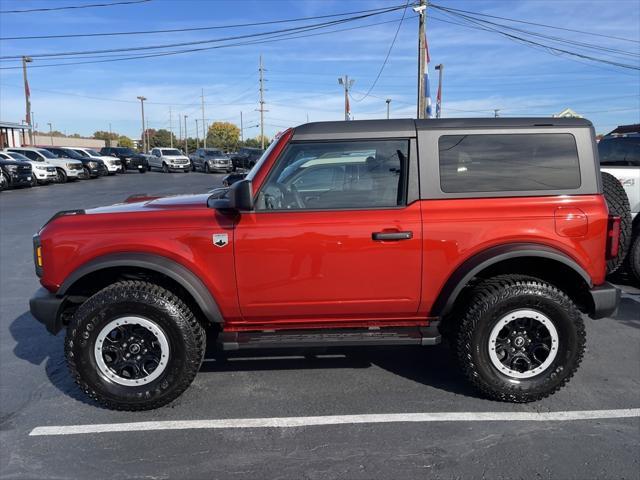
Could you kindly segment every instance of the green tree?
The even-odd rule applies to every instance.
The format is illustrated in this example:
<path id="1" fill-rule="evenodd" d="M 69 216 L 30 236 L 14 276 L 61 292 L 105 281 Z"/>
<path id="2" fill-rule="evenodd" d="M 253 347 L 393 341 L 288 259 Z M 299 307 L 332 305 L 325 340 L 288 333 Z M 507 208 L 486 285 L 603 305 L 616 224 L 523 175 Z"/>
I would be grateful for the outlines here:
<path id="1" fill-rule="evenodd" d="M 150 148 L 154 148 L 159 147 L 163 148 L 171 146 L 171 139 L 173 136 L 173 145 L 176 145 L 177 143 L 176 137 L 172 133 L 165 129 L 160 129 L 158 130 L 149 130 L 150 137 L 149 138 Z"/>
<path id="2" fill-rule="evenodd" d="M 240 129 L 234 124 L 227 122 L 214 122 L 209 127 L 207 134 L 207 146 L 228 150 L 236 150 L 239 143 Z"/>
<path id="3" fill-rule="evenodd" d="M 242 146 L 252 148 L 260 148 L 261 145 L 259 141 L 255 138 L 248 138 L 250 139 L 246 139 L 243 143 Z"/>
<path id="4" fill-rule="evenodd" d="M 118 146 L 132 148 L 134 145 L 133 141 L 128 137 L 126 136 L 120 136 L 117 138 L 118 144 Z"/>
<path id="5" fill-rule="evenodd" d="M 107 146 L 112 146 L 112 142 L 113 143 L 119 139 L 119 134 L 105 131 L 97 131 L 93 133 L 93 138 L 103 140 L 105 141 Z"/>

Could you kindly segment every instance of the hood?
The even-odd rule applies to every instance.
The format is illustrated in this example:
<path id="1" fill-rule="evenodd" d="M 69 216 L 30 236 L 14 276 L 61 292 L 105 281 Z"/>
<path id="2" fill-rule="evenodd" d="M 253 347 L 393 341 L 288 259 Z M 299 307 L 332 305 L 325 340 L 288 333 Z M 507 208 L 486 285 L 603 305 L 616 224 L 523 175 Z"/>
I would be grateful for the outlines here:
<path id="1" fill-rule="evenodd" d="M 189 158 L 187 156 L 183 155 L 163 155 L 163 157 L 170 159 L 180 159 L 189 160 Z"/>
<path id="2" fill-rule="evenodd" d="M 199 194 L 197 195 L 185 195 L 161 197 L 154 197 L 146 195 L 141 195 L 129 197 L 124 203 L 115 204 L 110 206 L 99 207 L 85 210 L 85 214 L 126 213 L 131 213 L 154 212 L 172 210 L 182 210 L 207 209 L 207 200 L 211 194 Z"/>

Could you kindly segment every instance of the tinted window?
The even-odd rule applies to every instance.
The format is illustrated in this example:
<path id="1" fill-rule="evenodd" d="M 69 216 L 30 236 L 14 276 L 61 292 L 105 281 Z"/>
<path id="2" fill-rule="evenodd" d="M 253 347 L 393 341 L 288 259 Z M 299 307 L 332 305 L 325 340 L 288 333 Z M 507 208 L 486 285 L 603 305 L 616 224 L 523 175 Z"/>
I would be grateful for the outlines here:
<path id="1" fill-rule="evenodd" d="M 162 149 L 162 155 L 173 156 L 181 156 L 182 154 L 179 150 L 175 149 Z"/>
<path id="2" fill-rule="evenodd" d="M 392 140 L 388 141 L 367 141 L 320 143 L 302 143 L 289 145 L 278 161 L 276 166 L 258 195 L 255 207 L 259 210 L 341 209 L 357 209 L 395 207 L 404 203 L 409 141 L 405 140 Z"/>
<path id="3" fill-rule="evenodd" d="M 440 182 L 442 190 L 447 193 L 550 190 L 573 189 L 579 188 L 581 183 L 577 147 L 574 137 L 569 134 L 490 134 L 486 135 L 458 135 L 442 136 L 439 141 Z"/>
<path id="4" fill-rule="evenodd" d="M 640 137 L 621 137 L 619 138 L 611 138 L 601 140 L 598 145 L 598 149 L 601 165 L 610 166 L 640 166 Z"/>
<path id="5" fill-rule="evenodd" d="M 8 153 L 8 156 L 16 160 L 23 161 L 27 161 L 30 159 L 24 155 L 19 153 L 11 152 L 12 153 Z"/>

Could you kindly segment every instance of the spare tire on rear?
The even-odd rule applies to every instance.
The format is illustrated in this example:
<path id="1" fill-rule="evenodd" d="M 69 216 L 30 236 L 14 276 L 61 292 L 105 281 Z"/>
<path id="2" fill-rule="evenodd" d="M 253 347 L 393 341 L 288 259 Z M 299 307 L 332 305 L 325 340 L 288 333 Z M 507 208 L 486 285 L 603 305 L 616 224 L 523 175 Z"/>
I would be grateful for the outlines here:
<path id="1" fill-rule="evenodd" d="M 632 226 L 632 221 L 629 200 L 623 187 L 619 180 L 609 173 L 601 172 L 604 194 L 610 214 L 619 216 L 621 220 L 618 255 L 614 258 L 607 261 L 607 273 L 611 274 L 618 270 L 622 264 L 627 254 L 631 240 Z"/>

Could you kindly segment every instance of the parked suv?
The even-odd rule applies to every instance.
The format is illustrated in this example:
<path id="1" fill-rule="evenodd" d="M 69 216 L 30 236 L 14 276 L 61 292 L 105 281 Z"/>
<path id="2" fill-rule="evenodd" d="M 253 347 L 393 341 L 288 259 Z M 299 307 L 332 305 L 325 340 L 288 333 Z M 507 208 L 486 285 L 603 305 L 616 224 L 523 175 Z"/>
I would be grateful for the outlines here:
<path id="1" fill-rule="evenodd" d="M 121 170 L 122 166 L 122 162 L 117 158 L 110 156 L 103 156 L 98 152 L 94 150 L 89 148 L 71 147 L 73 151 L 88 159 L 96 161 L 102 161 L 106 169 L 106 175 L 114 175 Z"/>
<path id="2" fill-rule="evenodd" d="M 620 263 L 625 260 L 636 281 L 640 282 L 640 150 L 640 124 L 621 126 L 601 139 L 598 145 L 598 149 L 600 160 L 601 170 L 614 177 L 620 182 L 624 190 L 619 197 L 626 195 L 629 204 L 631 216 L 631 226 L 628 241 L 628 251 L 625 258 L 620 258 Z M 617 198 L 618 202 L 625 199 Z"/>
<path id="3" fill-rule="evenodd" d="M 104 147 L 100 150 L 100 154 L 104 156 L 111 156 L 120 159 L 121 163 L 121 168 L 120 173 L 126 173 L 127 170 L 136 170 L 144 174 L 147 170 L 147 164 L 145 158 L 130 148 L 126 147 Z"/>
<path id="4" fill-rule="evenodd" d="M 230 158 L 222 150 L 210 148 L 199 148 L 189 156 L 192 166 L 193 171 L 201 170 L 206 173 L 217 172 L 231 172 L 232 166 Z"/>
<path id="5" fill-rule="evenodd" d="M 190 159 L 179 150 L 174 148 L 152 148 L 148 160 L 149 171 L 154 168 L 160 169 L 164 172 L 167 173 L 175 171 L 181 171 L 186 173 L 191 170 L 191 164 Z"/>
<path id="6" fill-rule="evenodd" d="M 106 167 L 103 161 L 99 159 L 90 158 L 83 155 L 70 148 L 60 147 L 47 147 L 45 148 L 59 158 L 70 158 L 82 162 L 84 178 L 88 179 L 92 178 L 96 178 L 107 173 Z"/>
<path id="7" fill-rule="evenodd" d="M 239 168 L 248 169 L 252 168 L 257 162 L 263 154 L 263 150 L 255 148 L 243 147 L 235 154 L 231 156 L 232 165 L 234 171 Z"/>
<path id="8" fill-rule="evenodd" d="M 45 162 L 52 165 L 56 168 L 57 180 L 58 183 L 65 183 L 68 181 L 74 181 L 80 178 L 83 174 L 83 165 L 80 161 L 67 158 L 59 158 L 55 155 L 47 150 L 42 148 L 30 147 L 13 147 L 6 150 L 9 152 L 17 152 L 27 157 L 33 161 Z"/>
<path id="9" fill-rule="evenodd" d="M 26 162 L 22 162 L 12 159 L 6 155 L 0 153 L 0 191 L 10 187 L 23 187 L 21 186 L 31 187 L 33 178 L 31 165 Z"/>
<path id="10" fill-rule="evenodd" d="M 56 168 L 52 165 L 43 161 L 34 161 L 19 153 L 8 151 L 7 149 L 0 151 L 0 157 L 9 160 L 15 160 L 28 163 L 32 166 L 32 177 L 31 181 L 33 186 L 48 184 L 57 181 L 57 175 Z"/>
<path id="11" fill-rule="evenodd" d="M 613 314 L 621 292 L 605 281 L 607 258 L 617 253 L 619 218 L 610 216 L 603 196 L 592 125 L 585 119 L 546 118 L 488 119 L 394 120 L 311 123 L 290 129 L 277 137 L 248 177 L 212 194 L 169 197 L 136 197 L 118 205 L 57 213 L 34 237 L 36 272 L 43 287 L 30 302 L 32 314 L 54 334 L 66 327 L 65 349 L 69 368 L 83 391 L 109 408 L 139 410 L 160 407 L 180 395 L 194 379 L 203 359 L 207 335 L 216 338 L 221 349 L 363 345 L 433 345 L 448 339 L 468 380 L 488 398 L 514 402 L 536 401 L 555 392 L 571 379 L 584 355 L 586 333 L 582 313 L 598 318 Z"/>

